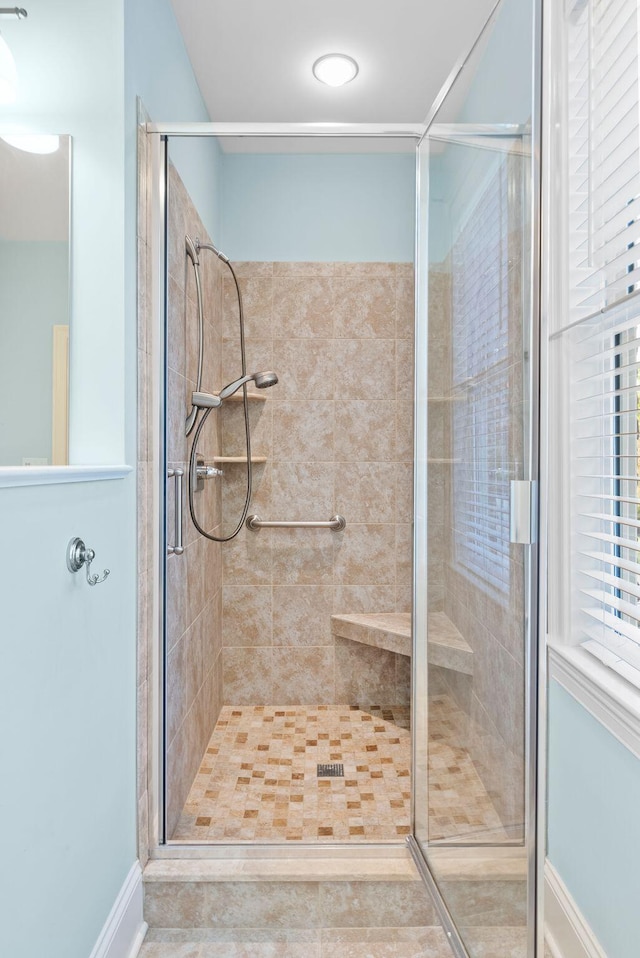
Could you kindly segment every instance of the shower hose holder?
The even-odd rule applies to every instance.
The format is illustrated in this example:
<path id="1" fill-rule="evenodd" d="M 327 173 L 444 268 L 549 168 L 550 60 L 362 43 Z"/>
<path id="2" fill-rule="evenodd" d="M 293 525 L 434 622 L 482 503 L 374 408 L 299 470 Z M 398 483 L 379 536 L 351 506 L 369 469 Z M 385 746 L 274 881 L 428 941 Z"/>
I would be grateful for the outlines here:
<path id="1" fill-rule="evenodd" d="M 87 581 L 90 586 L 94 586 L 105 581 L 110 573 L 110 569 L 105 569 L 101 576 L 90 572 L 91 564 L 95 557 L 95 553 L 93 549 L 88 549 L 82 539 L 78 537 L 74 537 L 70 541 L 67 548 L 67 566 L 70 572 L 77 573 L 84 565 L 86 573 Z"/>

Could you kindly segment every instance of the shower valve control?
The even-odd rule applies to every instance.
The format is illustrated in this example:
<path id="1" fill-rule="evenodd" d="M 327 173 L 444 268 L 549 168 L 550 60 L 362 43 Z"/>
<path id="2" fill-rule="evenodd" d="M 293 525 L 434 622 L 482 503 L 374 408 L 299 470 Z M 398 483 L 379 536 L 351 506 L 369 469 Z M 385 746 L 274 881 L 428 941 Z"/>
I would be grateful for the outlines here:
<path id="1" fill-rule="evenodd" d="M 197 457 L 195 472 L 196 484 L 196 490 L 201 491 L 204 487 L 204 480 L 216 478 L 223 476 L 223 471 L 215 466 L 206 464 L 205 460 L 200 456 Z"/>
<path id="2" fill-rule="evenodd" d="M 203 464 L 197 465 L 197 477 L 200 479 L 206 479 L 219 477 L 223 475 L 223 471 L 215 466 Z"/>

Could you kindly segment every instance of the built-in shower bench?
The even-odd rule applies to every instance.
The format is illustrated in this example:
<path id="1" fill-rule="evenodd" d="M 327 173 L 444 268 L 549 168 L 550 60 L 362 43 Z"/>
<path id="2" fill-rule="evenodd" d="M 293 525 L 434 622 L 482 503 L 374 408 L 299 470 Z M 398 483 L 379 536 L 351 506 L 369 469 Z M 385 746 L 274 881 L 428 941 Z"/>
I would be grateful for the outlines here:
<path id="1" fill-rule="evenodd" d="M 334 636 L 410 657 L 412 648 L 411 617 L 408 613 L 363 614 L 343 614 L 331 616 L 331 629 Z M 473 651 L 458 630 L 443 612 L 433 612 L 428 615 L 428 660 L 430 664 L 469 675 L 473 674 Z"/>

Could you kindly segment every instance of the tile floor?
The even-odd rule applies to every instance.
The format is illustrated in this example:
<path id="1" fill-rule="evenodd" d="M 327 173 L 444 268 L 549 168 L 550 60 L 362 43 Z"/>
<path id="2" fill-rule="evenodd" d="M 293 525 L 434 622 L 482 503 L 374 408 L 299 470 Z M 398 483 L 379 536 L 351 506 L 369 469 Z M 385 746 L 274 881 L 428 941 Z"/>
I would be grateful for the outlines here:
<path id="1" fill-rule="evenodd" d="M 224 706 L 173 836 L 176 841 L 381 841 L 397 841 L 409 834 L 410 778 L 410 741 L 408 708 L 384 710 L 373 707 L 365 711 L 355 706 L 288 707 L 260 706 L 236 708 Z M 344 778 L 324 778 L 317 775 L 317 763 L 343 763 Z"/>
<path id="2" fill-rule="evenodd" d="M 443 929 L 437 927 L 419 928 L 403 927 L 399 928 L 366 928 L 322 929 L 274 932 L 255 930 L 250 931 L 230 930 L 228 934 L 214 933 L 201 940 L 169 940 L 166 934 L 159 936 L 164 940 L 154 940 L 151 931 L 139 954 L 139 958 L 453 958 Z"/>
<path id="3" fill-rule="evenodd" d="M 464 739 L 465 717 L 450 696 L 443 694 L 429 699 L 429 836 L 431 841 L 492 842 L 508 841 L 508 835 L 474 765 L 465 748 L 457 744 Z"/>
<path id="4" fill-rule="evenodd" d="M 171 934 L 149 931 L 138 958 L 452 958 L 452 953 L 443 930 L 437 927 L 419 928 L 404 927 L 400 928 L 376 928 L 285 930 L 276 933 L 272 930 L 249 930 L 231 929 L 226 932 L 212 932 L 199 939 L 193 930 L 186 930 L 179 938 Z M 525 931 L 521 928 L 483 928 L 475 930 L 476 934 L 468 944 L 472 958 L 526 958 Z M 551 951 L 545 946 L 545 958 L 552 958 Z"/>
<path id="5" fill-rule="evenodd" d="M 410 750 L 409 709 L 403 709 L 353 706 L 286 707 L 260 706 L 223 708 L 172 839 L 179 842 L 246 841 L 380 842 L 401 840 L 410 830 Z M 457 745 L 460 714 L 452 700 L 443 694 L 430 702 L 430 827 L 432 840 L 483 839 L 490 833 L 492 841 L 500 839 L 501 822 L 466 751 Z M 338 762 L 344 765 L 343 778 L 318 778 L 316 764 Z"/>

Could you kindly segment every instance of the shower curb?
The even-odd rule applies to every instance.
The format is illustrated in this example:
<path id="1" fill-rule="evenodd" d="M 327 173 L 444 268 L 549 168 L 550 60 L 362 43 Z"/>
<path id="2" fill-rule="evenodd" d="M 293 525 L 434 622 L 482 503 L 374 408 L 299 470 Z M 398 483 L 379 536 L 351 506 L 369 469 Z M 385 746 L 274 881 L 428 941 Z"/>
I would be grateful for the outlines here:
<path id="1" fill-rule="evenodd" d="M 286 928 L 429 927 L 441 925 L 432 900 L 409 856 L 405 859 L 366 859 L 346 861 L 255 860 L 251 861 L 193 860 L 153 861 L 145 867 L 145 919 L 151 928 Z"/>

